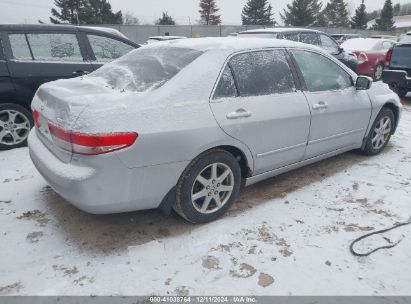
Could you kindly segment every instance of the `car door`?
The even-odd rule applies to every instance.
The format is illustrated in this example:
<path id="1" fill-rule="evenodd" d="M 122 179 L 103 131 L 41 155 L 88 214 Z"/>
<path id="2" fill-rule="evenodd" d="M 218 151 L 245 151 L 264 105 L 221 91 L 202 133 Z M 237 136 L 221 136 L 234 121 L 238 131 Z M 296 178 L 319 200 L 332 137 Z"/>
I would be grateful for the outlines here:
<path id="1" fill-rule="evenodd" d="M 297 83 L 290 67 L 288 55 L 285 50 L 275 49 L 276 50 L 253 51 L 234 55 L 228 62 L 223 71 L 211 101 L 211 107 L 217 121 L 221 127 L 226 133 L 247 145 L 254 155 L 254 174 L 259 174 L 300 161 L 304 154 L 308 137 L 310 121 L 310 111 L 306 100 Z"/>
<path id="2" fill-rule="evenodd" d="M 313 51 L 293 50 L 291 52 L 300 71 L 300 75 L 304 80 L 306 88 L 304 93 L 306 96 L 311 109 L 312 115 L 309 138 L 305 158 L 307 159 L 341 149 L 350 147 L 355 148 L 361 146 L 371 115 L 371 102 L 366 92 L 356 90 L 352 78 L 348 72 L 338 64 L 324 55 Z"/>
<path id="3" fill-rule="evenodd" d="M 106 36 L 93 33 L 85 33 L 85 41 L 87 42 L 90 55 L 92 62 L 94 71 L 106 63 L 110 62 L 128 53 L 136 48 L 136 47 L 121 40 Z"/>
<path id="4" fill-rule="evenodd" d="M 59 79 L 77 77 L 91 72 L 91 65 L 83 54 L 85 54 L 85 48 L 80 44 L 75 32 L 63 31 L 65 32 L 28 32 L 8 33 L 9 46 L 11 51 L 12 57 L 8 62 L 8 67 L 17 91 L 25 97 L 31 100 L 38 87 L 44 83 Z"/>

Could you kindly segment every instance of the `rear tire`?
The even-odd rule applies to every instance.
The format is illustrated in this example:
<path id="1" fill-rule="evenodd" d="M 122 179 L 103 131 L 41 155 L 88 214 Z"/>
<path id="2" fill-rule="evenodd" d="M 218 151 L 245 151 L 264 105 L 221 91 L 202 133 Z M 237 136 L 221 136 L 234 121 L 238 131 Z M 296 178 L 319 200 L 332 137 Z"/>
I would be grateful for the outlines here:
<path id="1" fill-rule="evenodd" d="M 388 143 L 391 137 L 393 129 L 395 125 L 395 118 L 392 110 L 387 108 L 383 108 L 375 120 L 373 124 L 369 134 L 367 138 L 365 147 L 361 150 L 363 154 L 371 156 L 376 155 L 382 152 Z"/>
<path id="2" fill-rule="evenodd" d="M 215 220 L 224 214 L 231 206 L 239 195 L 241 183 L 241 170 L 238 162 L 233 155 L 224 150 L 216 149 L 204 153 L 196 158 L 190 163 L 181 176 L 176 188 L 176 202 L 173 208 L 177 213 L 188 221 L 194 223 L 207 223 Z"/>
<path id="3" fill-rule="evenodd" d="M 10 103 L 6 103 L 4 104 L 0 104 L 0 150 L 7 150 L 15 148 L 23 147 L 27 145 L 27 140 L 29 133 L 31 129 L 34 125 L 34 121 L 31 113 L 25 108 L 19 105 Z"/>
<path id="4" fill-rule="evenodd" d="M 383 73 L 384 69 L 384 65 L 381 63 L 377 65 L 375 70 L 373 74 L 373 80 L 376 81 L 380 81 L 382 78 Z"/>
<path id="5" fill-rule="evenodd" d="M 405 88 L 396 88 L 395 91 L 400 98 L 405 98 L 407 96 L 408 92 L 409 91 Z"/>

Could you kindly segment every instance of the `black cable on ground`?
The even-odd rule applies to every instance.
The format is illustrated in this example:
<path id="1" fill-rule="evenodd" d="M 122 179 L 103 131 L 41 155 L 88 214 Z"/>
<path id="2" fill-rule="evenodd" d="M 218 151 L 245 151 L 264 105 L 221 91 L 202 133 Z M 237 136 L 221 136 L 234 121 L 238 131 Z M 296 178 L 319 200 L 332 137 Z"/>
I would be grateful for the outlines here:
<path id="1" fill-rule="evenodd" d="M 369 252 L 365 253 L 359 253 L 354 250 L 354 248 L 355 244 L 371 236 L 378 234 L 386 233 L 386 232 L 411 224 L 411 219 L 410 221 L 398 224 L 393 227 L 390 228 L 377 231 L 367 234 L 356 239 L 351 243 L 350 248 L 350 252 L 355 256 L 361 257 L 365 257 L 371 255 L 371 254 L 383 249 L 389 249 L 394 247 L 398 245 L 403 239 L 402 239 L 395 243 L 391 245 L 383 246 L 377 248 Z"/>

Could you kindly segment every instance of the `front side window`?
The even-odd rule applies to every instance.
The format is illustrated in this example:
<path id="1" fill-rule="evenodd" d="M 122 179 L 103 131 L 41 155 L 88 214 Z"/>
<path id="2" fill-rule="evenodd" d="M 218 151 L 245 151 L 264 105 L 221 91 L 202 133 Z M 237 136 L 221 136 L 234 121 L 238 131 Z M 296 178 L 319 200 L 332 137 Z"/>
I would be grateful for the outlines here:
<path id="1" fill-rule="evenodd" d="M 27 38 L 28 40 L 33 54 L 34 60 L 49 61 L 84 61 L 81 53 L 79 44 L 77 38 L 75 34 L 55 34 L 43 33 L 41 34 L 27 34 Z"/>
<path id="2" fill-rule="evenodd" d="M 175 47 L 153 46 L 155 47 L 146 47 L 140 48 L 112 62 L 105 65 L 86 77 L 89 78 L 99 78 L 105 82 L 107 86 L 117 90 L 124 91 L 144 92 L 154 90 L 160 87 L 180 72 L 184 68 L 204 53 L 194 49 Z"/>
<path id="3" fill-rule="evenodd" d="M 31 60 L 33 59 L 31 55 L 29 47 L 26 39 L 26 35 L 24 34 L 9 34 L 9 39 L 13 55 L 13 58 L 19 60 Z"/>
<path id="4" fill-rule="evenodd" d="M 238 95 L 233 76 L 230 68 L 227 64 L 222 74 L 214 95 L 214 99 L 224 98 L 229 97 L 235 97 Z"/>
<path id="5" fill-rule="evenodd" d="M 313 45 L 320 45 L 320 41 L 317 34 L 315 33 L 308 33 L 302 32 L 300 35 L 300 42 Z"/>
<path id="6" fill-rule="evenodd" d="M 237 55 L 230 60 L 229 64 L 232 69 L 236 81 L 240 96 L 255 96 L 268 95 L 278 93 L 285 93 L 294 91 L 295 87 L 293 77 L 287 61 L 286 53 L 282 50 L 271 50 L 269 51 L 259 51 L 246 53 Z"/>
<path id="7" fill-rule="evenodd" d="M 339 48 L 335 41 L 331 38 L 323 34 L 321 34 L 320 37 L 322 48 L 324 49 L 331 54 L 337 54 L 339 50 Z"/>
<path id="8" fill-rule="evenodd" d="M 3 50 L 3 46 L 2 39 L 0 39 L 0 60 L 4 60 L 5 59 Z"/>
<path id="9" fill-rule="evenodd" d="M 313 92 L 336 90 L 342 90 L 353 86 L 351 76 L 335 63 L 326 57 L 316 53 L 305 51 L 294 50 L 292 53 L 304 78 L 308 91 Z"/>
<path id="10" fill-rule="evenodd" d="M 296 33 L 288 33 L 283 35 L 284 39 L 298 42 L 299 40 L 299 35 L 296 31 Z"/>
<path id="11" fill-rule="evenodd" d="M 87 35 L 94 53 L 97 61 L 102 62 L 108 62 L 123 56 L 133 50 L 134 50 L 134 47 L 130 45 L 120 41 L 113 39 L 101 36 L 95 35 Z"/>

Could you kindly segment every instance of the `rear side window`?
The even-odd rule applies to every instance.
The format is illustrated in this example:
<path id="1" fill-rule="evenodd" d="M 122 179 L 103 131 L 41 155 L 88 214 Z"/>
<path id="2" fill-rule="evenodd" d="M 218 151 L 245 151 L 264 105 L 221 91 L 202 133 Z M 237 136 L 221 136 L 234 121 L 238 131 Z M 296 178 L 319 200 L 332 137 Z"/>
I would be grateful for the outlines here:
<path id="1" fill-rule="evenodd" d="M 100 78 L 111 88 L 122 91 L 128 91 L 143 92 L 155 90 L 163 85 L 202 54 L 204 52 L 193 49 L 177 47 L 154 46 L 152 47 L 142 47 L 112 62 L 105 65 L 86 77 L 93 78 Z"/>
<path id="2" fill-rule="evenodd" d="M 297 33 L 287 33 L 289 34 L 285 34 L 283 35 L 284 39 L 285 39 L 298 42 L 299 40 L 299 34 Z"/>
<path id="3" fill-rule="evenodd" d="M 51 34 L 46 33 L 42 34 L 26 34 L 35 60 L 48 61 L 82 61 L 83 59 L 81 53 L 79 44 L 77 38 L 75 34 Z"/>
<path id="4" fill-rule="evenodd" d="M 87 35 L 93 51 L 95 55 L 97 61 L 102 62 L 108 62 L 118 58 L 128 53 L 135 48 L 132 46 L 117 40 L 101 36 L 95 35 Z"/>
<path id="5" fill-rule="evenodd" d="M 301 33 L 300 34 L 300 42 L 313 45 L 320 45 L 320 41 L 318 35 L 315 33 L 307 33 L 303 32 Z"/>
<path id="6" fill-rule="evenodd" d="M 216 99 L 228 97 L 235 97 L 238 95 L 234 79 L 230 68 L 227 64 L 222 74 L 219 82 L 214 95 L 214 99 Z"/>
<path id="7" fill-rule="evenodd" d="M 337 54 L 339 50 L 339 48 L 335 41 L 331 38 L 325 35 L 321 34 L 320 36 L 322 48 L 324 49 L 328 52 L 332 54 Z"/>
<path id="8" fill-rule="evenodd" d="M 25 34 L 9 34 L 9 39 L 14 59 L 23 60 L 31 60 L 33 59 L 29 48 Z"/>
<path id="9" fill-rule="evenodd" d="M 395 47 L 394 47 L 390 64 L 392 67 L 396 67 L 401 68 L 401 67 L 405 68 L 409 68 L 411 65 L 411 46 L 406 45 L 402 46 L 400 45 Z"/>
<path id="10" fill-rule="evenodd" d="M 353 86 L 351 76 L 331 60 L 321 55 L 312 52 L 302 51 L 292 51 L 295 59 L 301 71 L 308 89 L 311 92 L 342 90 Z"/>
<path id="11" fill-rule="evenodd" d="M 253 96 L 268 95 L 278 93 L 283 93 L 292 92 L 295 87 L 293 77 L 290 68 L 288 64 L 286 55 L 283 50 L 272 50 L 268 51 L 260 51 L 241 54 L 234 57 L 229 61 L 236 80 L 240 96 Z"/>

